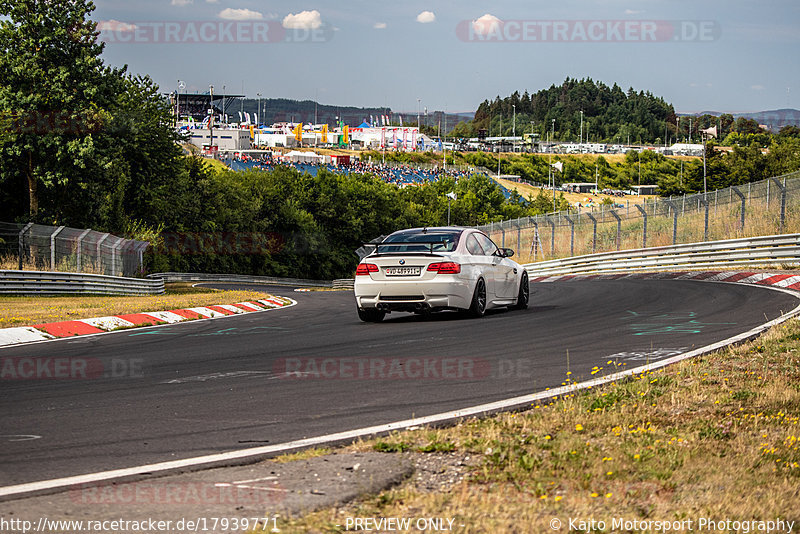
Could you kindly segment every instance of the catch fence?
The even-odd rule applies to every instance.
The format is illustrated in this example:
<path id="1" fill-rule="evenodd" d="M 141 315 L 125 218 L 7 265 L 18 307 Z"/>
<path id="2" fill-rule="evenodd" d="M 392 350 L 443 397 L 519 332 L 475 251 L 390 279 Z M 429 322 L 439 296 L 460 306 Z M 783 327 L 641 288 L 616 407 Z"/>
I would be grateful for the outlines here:
<path id="1" fill-rule="evenodd" d="M 62 226 L 49 226 L 30 223 L 26 224 L 0 222 L 0 268 L 12 270 L 30 270 L 72 272 L 131 277 L 140 275 L 143 267 L 143 252 L 149 246 L 149 242 L 126 239 L 109 234 L 88 229 L 79 229 Z"/>
<path id="2" fill-rule="evenodd" d="M 757 236 L 800 232 L 800 171 L 761 181 L 704 193 L 648 200 L 644 198 L 640 204 L 629 202 L 620 206 L 603 205 L 578 211 L 566 211 L 493 223 L 479 227 L 501 246 L 515 248 L 519 262 L 533 262 L 595 253 Z"/>

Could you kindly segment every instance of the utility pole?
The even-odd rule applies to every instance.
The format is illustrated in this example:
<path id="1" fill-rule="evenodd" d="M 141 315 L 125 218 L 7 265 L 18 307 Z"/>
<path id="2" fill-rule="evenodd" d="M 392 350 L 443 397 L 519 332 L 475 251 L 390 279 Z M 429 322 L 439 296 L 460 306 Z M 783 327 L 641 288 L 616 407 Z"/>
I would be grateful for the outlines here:
<path id="1" fill-rule="evenodd" d="M 512 129 L 512 137 L 515 137 L 515 126 L 516 122 L 515 117 L 516 106 L 514 105 L 512 105 L 513 110 Z"/>
<path id="2" fill-rule="evenodd" d="M 584 113 L 582 109 L 580 112 L 581 119 L 580 122 L 580 137 L 579 144 L 582 145 L 583 141 L 583 117 Z"/>
<path id="3" fill-rule="evenodd" d="M 531 127 L 531 153 L 533 153 L 534 145 L 534 121 L 530 121 Z"/>
<path id="4" fill-rule="evenodd" d="M 210 142 L 210 151 L 213 157 L 214 152 L 213 151 L 213 123 L 214 119 L 213 106 L 213 85 L 210 85 L 210 103 L 209 114 L 210 116 L 209 120 Z"/>
<path id="5" fill-rule="evenodd" d="M 555 213 L 556 209 L 555 180 L 555 176 L 552 172 L 552 153 L 553 147 L 552 147 L 554 136 L 554 127 L 555 119 L 552 119 L 551 136 L 549 150 L 549 164 L 548 166 L 549 170 L 549 174 L 552 175 L 553 204 L 553 210 Z"/>

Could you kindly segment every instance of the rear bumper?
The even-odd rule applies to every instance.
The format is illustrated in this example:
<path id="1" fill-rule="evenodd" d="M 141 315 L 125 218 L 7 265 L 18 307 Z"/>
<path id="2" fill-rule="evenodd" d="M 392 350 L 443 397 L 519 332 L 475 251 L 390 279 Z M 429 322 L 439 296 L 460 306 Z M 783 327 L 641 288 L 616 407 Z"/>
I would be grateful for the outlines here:
<path id="1" fill-rule="evenodd" d="M 420 311 L 424 310 L 461 309 L 469 308 L 471 302 L 473 290 L 469 280 L 458 278 L 454 276 L 439 276 L 436 280 L 424 281 L 376 281 L 369 279 L 356 279 L 354 290 L 358 307 L 362 309 L 380 309 L 387 312 L 396 311 Z"/>

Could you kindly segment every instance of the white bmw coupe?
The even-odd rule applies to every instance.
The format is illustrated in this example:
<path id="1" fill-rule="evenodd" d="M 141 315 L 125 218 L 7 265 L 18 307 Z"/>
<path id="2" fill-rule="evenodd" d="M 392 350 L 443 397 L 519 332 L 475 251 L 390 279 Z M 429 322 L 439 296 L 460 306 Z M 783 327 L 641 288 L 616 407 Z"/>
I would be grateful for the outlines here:
<path id="1" fill-rule="evenodd" d="M 527 273 L 521 265 L 510 259 L 514 250 L 498 247 L 484 232 L 471 228 L 447 227 L 404 229 L 391 234 L 378 244 L 367 245 L 374 248 L 357 266 L 354 289 L 359 318 L 366 322 L 381 322 L 387 313 L 401 311 L 421 314 L 446 310 L 455 310 L 476 317 L 481 317 L 487 309 L 502 307 L 526 309 L 529 301 L 529 286 Z"/>

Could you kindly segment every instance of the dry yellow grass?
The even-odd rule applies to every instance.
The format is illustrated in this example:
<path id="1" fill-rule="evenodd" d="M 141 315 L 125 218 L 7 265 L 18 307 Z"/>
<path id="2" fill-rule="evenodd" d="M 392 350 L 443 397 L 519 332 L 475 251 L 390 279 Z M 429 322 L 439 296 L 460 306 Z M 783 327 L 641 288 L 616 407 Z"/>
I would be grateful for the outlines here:
<path id="1" fill-rule="evenodd" d="M 0 328 L 29 325 L 112 315 L 165 310 L 220 304 L 228 304 L 266 298 L 268 294 L 255 291 L 221 291 L 204 288 L 191 288 L 189 284 L 167 284 L 168 289 L 166 295 L 150 296 L 54 296 L 50 297 L 6 296 L 0 297 Z"/>
<path id="2" fill-rule="evenodd" d="M 656 196 L 645 196 L 626 195 L 623 197 L 619 197 L 608 195 L 595 195 L 587 193 L 576 193 L 556 191 L 557 196 L 563 193 L 565 198 L 570 204 L 575 205 L 578 203 L 585 204 L 586 199 L 592 199 L 597 204 L 601 203 L 604 199 L 609 198 L 612 202 L 626 204 L 629 202 L 632 206 L 636 204 L 642 204 L 646 198 L 650 202 Z M 501 179 L 496 180 L 508 189 L 516 190 L 523 198 L 528 199 L 532 195 L 534 199 L 540 192 L 544 192 L 547 196 L 552 196 L 552 188 L 550 190 L 532 186 L 525 183 L 519 183 L 509 180 Z"/>
<path id="3" fill-rule="evenodd" d="M 329 508 L 297 518 L 282 518 L 278 525 L 282 532 L 343 532 L 347 517 L 421 517 L 453 519 L 457 532 L 569 532 L 570 520 L 604 521 L 605 528 L 574 528 L 578 531 L 633 532 L 656 532 L 655 521 L 692 521 L 696 532 L 700 518 L 737 521 L 772 520 L 800 521 L 800 387 L 800 324 L 793 320 L 768 332 L 758 340 L 583 393 L 566 396 L 518 413 L 508 413 L 481 420 L 468 420 L 451 428 L 408 431 L 350 446 L 350 450 L 385 450 L 402 443 L 411 450 L 437 443 L 480 459 L 463 482 L 454 483 L 444 490 L 431 492 L 416 487 L 412 478 L 399 486 L 341 507 Z M 639 528 L 612 527 L 614 521 L 639 521 Z M 615 371 L 614 361 L 595 369 L 593 375 Z M 741 529 L 709 529 L 705 531 L 746 532 Z"/>

